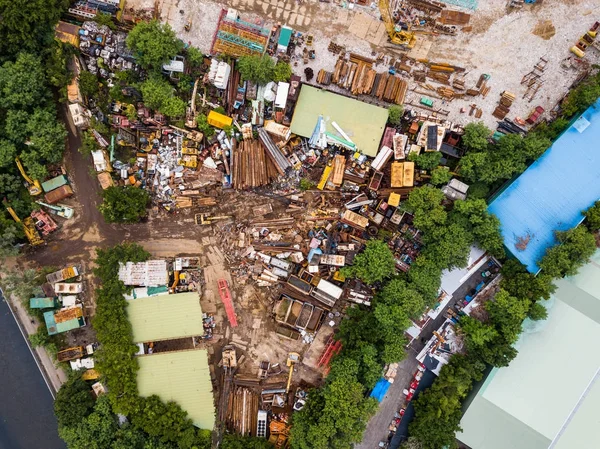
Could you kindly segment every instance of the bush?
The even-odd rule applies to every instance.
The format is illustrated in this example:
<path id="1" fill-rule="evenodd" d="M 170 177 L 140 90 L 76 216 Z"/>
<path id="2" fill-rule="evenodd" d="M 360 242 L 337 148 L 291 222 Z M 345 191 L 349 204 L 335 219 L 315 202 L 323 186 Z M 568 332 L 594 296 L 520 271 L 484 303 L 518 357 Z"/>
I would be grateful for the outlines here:
<path id="1" fill-rule="evenodd" d="M 387 244 L 380 240 L 370 240 L 367 243 L 364 251 L 360 253 L 354 258 L 353 265 L 342 268 L 343 274 L 347 277 L 356 277 L 368 284 L 373 284 L 391 276 L 395 271 L 395 260 L 392 253 Z"/>
<path id="2" fill-rule="evenodd" d="M 149 193 L 145 190 L 131 186 L 121 187 L 113 186 L 103 191 L 103 202 L 99 209 L 105 219 L 109 223 L 134 223 L 139 221 L 147 215 L 146 208 L 150 200 Z"/>
<path id="3" fill-rule="evenodd" d="M 401 119 L 404 111 L 403 107 L 400 105 L 393 105 L 388 108 L 388 122 L 393 125 L 397 126 L 401 123 Z"/>
<path id="4" fill-rule="evenodd" d="M 301 178 L 299 182 L 299 189 L 303 191 L 305 191 L 313 189 L 315 187 L 315 183 L 306 178 Z"/>

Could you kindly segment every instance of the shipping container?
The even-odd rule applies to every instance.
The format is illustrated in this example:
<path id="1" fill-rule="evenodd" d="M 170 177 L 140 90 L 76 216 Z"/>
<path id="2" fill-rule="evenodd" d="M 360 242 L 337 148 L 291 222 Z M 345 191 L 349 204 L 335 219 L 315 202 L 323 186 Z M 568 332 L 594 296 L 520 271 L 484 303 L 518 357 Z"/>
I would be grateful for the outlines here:
<path id="1" fill-rule="evenodd" d="M 46 193 L 44 197 L 46 202 L 50 204 L 54 204 L 69 197 L 73 195 L 73 191 L 69 185 L 64 185 L 50 192 Z"/>
<path id="2" fill-rule="evenodd" d="M 232 118 L 214 111 L 210 111 L 207 117 L 208 124 L 215 127 L 222 129 L 226 127 L 231 126 L 233 122 Z"/>
<path id="3" fill-rule="evenodd" d="M 56 177 L 42 183 L 42 187 L 43 191 L 47 193 L 60 187 L 68 184 L 68 180 L 66 176 L 64 175 L 60 175 Z"/>
<path id="4" fill-rule="evenodd" d="M 55 284 L 55 283 L 70 279 L 79 275 L 78 267 L 71 266 L 46 275 L 47 281 L 50 283 Z"/>

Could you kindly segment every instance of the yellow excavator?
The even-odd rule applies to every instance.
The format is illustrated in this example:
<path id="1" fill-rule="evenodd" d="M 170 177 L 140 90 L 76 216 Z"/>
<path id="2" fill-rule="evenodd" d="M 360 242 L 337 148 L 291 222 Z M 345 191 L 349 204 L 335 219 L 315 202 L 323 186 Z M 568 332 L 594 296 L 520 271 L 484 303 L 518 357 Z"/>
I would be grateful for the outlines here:
<path id="1" fill-rule="evenodd" d="M 10 206 L 5 206 L 9 213 L 15 221 L 15 222 L 20 223 L 23 227 L 24 232 L 31 245 L 34 246 L 44 244 L 44 240 L 40 236 L 31 217 L 26 217 L 22 222 L 19 218 L 15 212 Z"/>
<path id="2" fill-rule="evenodd" d="M 397 30 L 391 16 L 390 11 L 389 0 L 379 0 L 379 9 L 387 31 L 390 41 L 394 44 L 404 46 L 412 49 L 416 43 L 415 33 L 409 31 Z"/>
<path id="3" fill-rule="evenodd" d="M 25 171 L 19 158 L 17 157 L 15 160 L 18 168 L 23 178 L 25 179 L 30 195 L 35 196 L 42 194 L 42 189 L 40 184 L 38 180 L 33 180 L 29 177 Z"/>

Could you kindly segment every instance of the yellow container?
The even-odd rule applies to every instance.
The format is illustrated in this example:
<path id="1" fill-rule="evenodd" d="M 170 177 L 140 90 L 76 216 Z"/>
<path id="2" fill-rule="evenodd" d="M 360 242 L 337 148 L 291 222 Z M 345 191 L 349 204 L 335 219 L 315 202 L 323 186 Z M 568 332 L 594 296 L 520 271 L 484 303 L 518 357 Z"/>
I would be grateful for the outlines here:
<path id="1" fill-rule="evenodd" d="M 575 46 L 574 46 L 570 48 L 570 51 L 577 56 L 581 58 L 582 58 L 585 56 L 585 52 Z"/>
<path id="2" fill-rule="evenodd" d="M 218 128 L 223 129 L 224 127 L 231 126 L 233 121 L 232 118 L 214 111 L 210 111 L 207 117 L 207 120 L 210 125 Z"/>

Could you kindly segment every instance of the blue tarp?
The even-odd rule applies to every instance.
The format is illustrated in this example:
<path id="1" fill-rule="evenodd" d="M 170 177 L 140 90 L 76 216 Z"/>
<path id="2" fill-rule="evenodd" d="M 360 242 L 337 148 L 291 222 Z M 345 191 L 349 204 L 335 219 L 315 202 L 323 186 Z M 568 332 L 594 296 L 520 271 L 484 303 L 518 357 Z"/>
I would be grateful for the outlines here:
<path id="1" fill-rule="evenodd" d="M 577 226 L 583 219 L 581 212 L 589 207 L 600 198 L 600 126 L 600 98 L 595 104 L 583 113 L 581 117 L 530 167 L 490 204 L 489 211 L 497 216 L 501 223 L 501 229 L 505 245 L 527 268 L 532 274 L 539 271 L 537 264 L 548 248 L 557 243 L 553 231 L 563 231 Z M 528 241 L 524 250 L 517 250 L 515 243 Z"/>
<path id="2" fill-rule="evenodd" d="M 370 395 L 370 397 L 375 398 L 378 402 L 382 402 L 391 384 L 390 382 L 383 378 L 381 378 L 377 383 L 372 391 Z"/>

